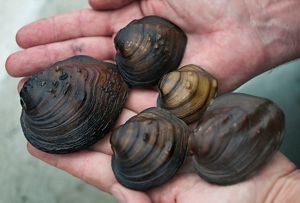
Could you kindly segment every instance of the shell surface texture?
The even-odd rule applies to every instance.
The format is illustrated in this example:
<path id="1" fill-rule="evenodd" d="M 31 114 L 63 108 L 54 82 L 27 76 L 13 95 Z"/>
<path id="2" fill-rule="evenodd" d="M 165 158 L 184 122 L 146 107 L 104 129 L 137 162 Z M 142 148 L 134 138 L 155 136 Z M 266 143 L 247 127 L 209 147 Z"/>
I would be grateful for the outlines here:
<path id="1" fill-rule="evenodd" d="M 166 109 L 170 111 L 179 118 L 183 120 L 188 124 L 192 123 L 199 120 L 201 116 L 211 102 L 215 97 L 217 93 L 218 84 L 216 79 L 204 70 L 198 66 L 190 64 L 183 67 L 177 70 L 170 72 L 163 76 L 158 85 L 159 91 L 159 95 L 157 101 L 157 106 Z"/>
<path id="2" fill-rule="evenodd" d="M 184 32 L 177 26 L 171 22 L 163 18 L 156 16 L 147 16 L 141 19 L 132 21 L 132 22 L 118 32 L 114 40 L 115 46 L 117 51 L 116 56 L 116 62 L 119 70 L 125 81 L 132 86 L 148 87 L 156 85 L 162 76 L 165 73 L 178 68 L 184 53 L 187 41 L 187 38 Z"/>
<path id="3" fill-rule="evenodd" d="M 224 185 L 228 185 L 243 181 L 255 174 L 273 155 L 278 149 L 283 139 L 284 115 L 282 111 L 271 101 L 263 98 L 237 93 L 226 94 L 216 98 L 214 102 L 208 108 L 191 137 L 190 144 L 190 149 L 194 155 L 193 156 L 194 166 L 200 176 L 209 182 Z"/>
<path id="4" fill-rule="evenodd" d="M 99 61 L 87 56 L 76 56 L 56 63 L 47 69 L 34 75 L 27 80 L 20 92 L 20 98 L 22 107 L 21 124 L 25 136 L 30 143 L 37 148 L 43 151 L 51 153 L 66 153 L 76 151 L 87 147 L 94 143 L 106 134 L 110 129 L 117 119 L 122 109 L 127 97 L 127 93 L 128 89 L 127 84 L 123 81 L 114 64 Z"/>
<path id="5" fill-rule="evenodd" d="M 183 163 L 187 154 L 188 140 L 191 131 L 185 123 L 169 112 L 163 109 L 152 107 L 131 118 L 123 125 L 114 131 L 113 132 L 111 138 L 111 144 L 114 153 L 112 159 L 112 169 L 118 181 L 123 185 L 129 188 L 137 190 L 147 190 L 160 185 L 172 178 Z"/>

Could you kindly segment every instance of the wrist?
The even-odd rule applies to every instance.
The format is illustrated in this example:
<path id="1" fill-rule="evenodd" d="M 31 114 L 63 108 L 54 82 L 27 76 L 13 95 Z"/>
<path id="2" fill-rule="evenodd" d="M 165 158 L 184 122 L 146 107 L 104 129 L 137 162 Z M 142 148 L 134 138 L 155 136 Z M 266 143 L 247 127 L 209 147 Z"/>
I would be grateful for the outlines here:
<path id="1" fill-rule="evenodd" d="M 300 57 L 300 0 L 255 0 L 253 1 L 249 1 L 248 5 L 252 20 L 253 25 L 256 30 L 265 51 L 268 68 L 274 67 L 283 63 Z"/>

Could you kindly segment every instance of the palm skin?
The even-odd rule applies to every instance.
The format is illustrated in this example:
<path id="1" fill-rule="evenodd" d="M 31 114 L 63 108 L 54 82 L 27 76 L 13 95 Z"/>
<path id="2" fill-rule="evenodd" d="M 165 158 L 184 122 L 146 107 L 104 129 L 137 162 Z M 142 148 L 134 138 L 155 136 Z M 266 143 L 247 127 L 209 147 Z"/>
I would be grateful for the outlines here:
<path id="1" fill-rule="evenodd" d="M 90 0 L 91 6 L 97 10 L 86 9 L 38 21 L 22 28 L 17 35 L 17 42 L 25 50 L 12 54 L 8 59 L 6 65 L 7 71 L 13 76 L 28 76 L 57 61 L 73 55 L 80 54 L 89 55 L 104 60 L 113 60 L 115 53 L 113 38 L 116 32 L 133 20 L 148 15 L 158 15 L 166 18 L 178 25 L 187 33 L 188 41 L 185 54 L 181 65 L 192 63 L 199 65 L 218 78 L 220 85 L 220 92 L 225 92 L 235 88 L 257 74 L 274 65 L 268 58 L 256 28 L 252 25 L 251 16 L 251 8 L 242 1 L 238 0 L 229 1 L 223 0 L 175 1 L 123 1 L 119 0 L 112 3 L 108 1 Z M 53 155 L 42 152 L 28 144 L 28 150 L 34 156 L 71 174 L 104 191 L 111 193 L 120 200 L 132 202 L 257 202 L 271 201 L 270 190 L 280 182 L 280 177 L 285 176 L 295 170 L 295 166 L 279 153 L 275 155 L 271 162 L 254 177 L 240 184 L 224 187 L 209 184 L 202 180 L 193 170 L 188 167 L 183 168 L 177 176 L 164 185 L 146 192 L 133 191 L 122 186 L 117 182 L 112 172 L 110 164 L 112 153 L 108 138 L 105 138 L 87 150 L 65 155 Z M 117 123 L 118 126 L 145 108 L 155 105 L 157 93 L 151 90 L 132 89 L 130 93 L 127 103 Z M 18 86 L 21 87 L 23 82 Z"/>
<path id="2" fill-rule="evenodd" d="M 83 10 L 39 21 L 25 27 L 18 32 L 17 37 L 17 41 L 20 46 L 28 49 L 12 56 L 7 63 L 7 69 L 10 74 L 16 76 L 21 76 L 28 75 L 59 60 L 75 54 L 87 54 L 101 59 L 110 60 L 114 59 L 115 51 L 112 38 L 118 30 L 128 24 L 131 20 L 140 18 L 146 15 L 158 15 L 166 18 L 178 25 L 188 34 L 188 43 L 182 65 L 193 63 L 201 66 L 219 79 L 222 92 L 234 89 L 235 88 L 258 73 L 264 71 L 271 63 L 266 64 L 267 56 L 260 38 L 256 29 L 252 24 L 249 8 L 238 0 L 229 2 L 225 0 L 219 1 L 209 1 L 205 0 L 197 2 L 157 1 L 153 1 L 138 1 L 116 10 L 99 12 L 92 10 Z M 227 78 L 233 75 L 230 79 Z"/>

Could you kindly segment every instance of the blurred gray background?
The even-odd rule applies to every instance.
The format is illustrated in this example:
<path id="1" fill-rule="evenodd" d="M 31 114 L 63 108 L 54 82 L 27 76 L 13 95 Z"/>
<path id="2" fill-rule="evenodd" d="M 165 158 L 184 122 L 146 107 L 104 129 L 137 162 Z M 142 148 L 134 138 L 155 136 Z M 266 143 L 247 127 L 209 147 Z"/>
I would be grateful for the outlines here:
<path id="1" fill-rule="evenodd" d="M 81 8 L 88 7 L 87 0 L 27 0 L 23 1 L 17 0 L 0 0 L 0 22 L 1 26 L 0 37 L 0 102 L 0 141 L 1 145 L 0 150 L 0 203 L 109 203 L 116 202 L 113 197 L 87 184 L 68 174 L 46 164 L 30 156 L 26 149 L 26 141 L 22 133 L 19 122 L 20 112 L 21 110 L 17 91 L 16 87 L 19 80 L 9 77 L 5 71 L 5 60 L 9 54 L 19 49 L 15 41 L 15 35 L 18 29 L 26 24 L 45 17 Z"/>
<path id="2" fill-rule="evenodd" d="M 100 191 L 59 170 L 56 169 L 30 156 L 26 150 L 26 142 L 22 133 L 19 122 L 20 110 L 19 100 L 16 88 L 18 80 L 10 77 L 6 74 L 4 65 L 6 59 L 9 54 L 20 49 L 15 42 L 15 35 L 17 30 L 24 25 L 41 18 L 81 8 L 87 7 L 87 0 L 74 0 L 70 1 L 56 0 L 27 0 L 23 1 L 13 0 L 6 1 L 0 0 L 0 11 L 1 15 L 0 20 L 1 25 L 0 40 L 0 108 L 0 141 L 1 145 L 0 150 L 0 203 L 97 203 L 116 202 L 111 196 Z M 300 135 L 298 126 L 300 125 L 300 61 L 298 60 L 281 66 L 257 77 L 238 89 L 238 91 L 269 98 L 278 104 L 284 111 L 286 115 L 286 122 L 285 139 L 281 149 L 285 154 L 300 167 Z"/>

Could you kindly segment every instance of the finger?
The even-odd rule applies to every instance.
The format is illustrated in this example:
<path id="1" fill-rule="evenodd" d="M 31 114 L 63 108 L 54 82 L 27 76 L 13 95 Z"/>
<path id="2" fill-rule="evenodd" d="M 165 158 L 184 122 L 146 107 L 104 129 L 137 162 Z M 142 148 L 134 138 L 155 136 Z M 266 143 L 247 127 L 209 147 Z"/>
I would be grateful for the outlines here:
<path id="1" fill-rule="evenodd" d="M 106 136 L 92 146 L 91 145 L 90 150 L 101 152 L 110 155 L 112 155 L 112 151 L 110 143 L 110 135 L 108 135 Z M 132 111 L 125 108 L 124 108 L 116 123 L 116 127 L 121 125 L 125 123 L 131 117 L 136 115 L 136 113 Z"/>
<path id="2" fill-rule="evenodd" d="M 25 26 L 18 32 L 16 38 L 17 42 L 20 46 L 24 48 L 28 48 L 34 46 L 56 42 L 76 38 L 82 37 L 101 36 L 111 36 L 127 24 L 132 20 L 136 18 L 140 18 L 142 14 L 137 4 L 132 4 L 132 5 L 123 9 L 116 11 L 106 11 L 100 12 L 92 10 L 86 9 L 73 12 L 52 17 L 35 22 Z"/>
<path id="3" fill-rule="evenodd" d="M 111 166 L 111 156 L 102 153 L 91 151 L 82 151 L 69 154 L 64 154 L 60 155 L 54 154 L 49 154 L 41 151 L 33 147 L 32 145 L 28 144 L 28 150 L 30 154 L 46 162 L 47 163 L 65 171 L 83 180 L 92 185 L 93 185 L 106 192 L 109 192 L 112 185 L 116 183 L 116 180 L 112 171 Z"/>
<path id="4" fill-rule="evenodd" d="M 20 92 L 25 83 L 28 79 L 27 77 L 23 78 L 19 81 L 19 82 L 17 86 L 18 93 L 19 92 Z"/>
<path id="5" fill-rule="evenodd" d="M 127 202 L 130 203 L 150 203 L 151 201 L 149 197 L 149 196 L 142 192 L 136 191 L 126 188 L 123 186 L 119 184 L 114 184 L 111 189 L 111 193 L 118 201 L 118 202 L 123 203 Z"/>
<path id="6" fill-rule="evenodd" d="M 117 127 L 123 124 L 130 118 L 136 115 L 138 113 L 133 111 L 132 111 L 126 108 L 125 107 L 122 111 L 122 112 L 117 121 L 115 127 Z"/>
<path id="7" fill-rule="evenodd" d="M 156 91 L 147 89 L 141 89 L 135 88 L 130 90 L 126 105 L 125 106 L 129 109 L 133 111 L 138 113 L 150 107 L 155 107 L 158 94 Z"/>
<path id="8" fill-rule="evenodd" d="M 17 52 L 9 56 L 6 62 L 6 68 L 8 73 L 12 76 L 18 77 L 23 76 L 28 76 L 32 74 L 42 70 L 48 67 L 58 61 L 70 57 L 74 55 L 88 55 L 100 59 L 113 59 L 115 52 L 112 40 L 108 37 L 88 37 L 86 38 L 80 38 L 71 40 L 33 47 L 28 49 Z"/>
<path id="9" fill-rule="evenodd" d="M 102 138 L 96 143 L 89 148 L 90 151 L 100 152 L 111 156 L 113 154 L 112 151 L 110 143 L 110 134 L 112 133 L 108 133 L 104 138 Z"/>
<path id="10" fill-rule="evenodd" d="M 144 202 L 145 199 L 149 203 L 149 199 L 145 193 L 135 191 L 125 188 L 118 183 L 115 178 L 111 168 L 111 156 L 106 155 L 101 153 L 89 151 L 83 151 L 69 154 L 59 155 L 49 154 L 41 151 L 28 144 L 28 151 L 34 156 L 46 162 L 47 163 L 65 171 L 102 190 L 106 192 L 110 192 L 120 200 L 124 202 L 127 200 L 129 202 Z"/>
<path id="11" fill-rule="evenodd" d="M 110 23 L 110 15 L 108 14 L 101 13 L 88 9 L 76 11 L 73 12 L 55 16 L 45 19 L 40 20 L 27 25 L 20 29 L 17 34 L 16 38 L 17 42 L 21 47 L 26 48 L 38 45 L 50 43 L 75 38 L 89 36 L 108 36 L 112 35 L 113 31 Z"/>
<path id="12" fill-rule="evenodd" d="M 90 4 L 92 8 L 99 10 L 103 10 L 116 9 L 123 7 L 133 1 L 134 0 L 113 0 L 115 1 L 107 0 L 89 0 L 89 4 Z"/>

